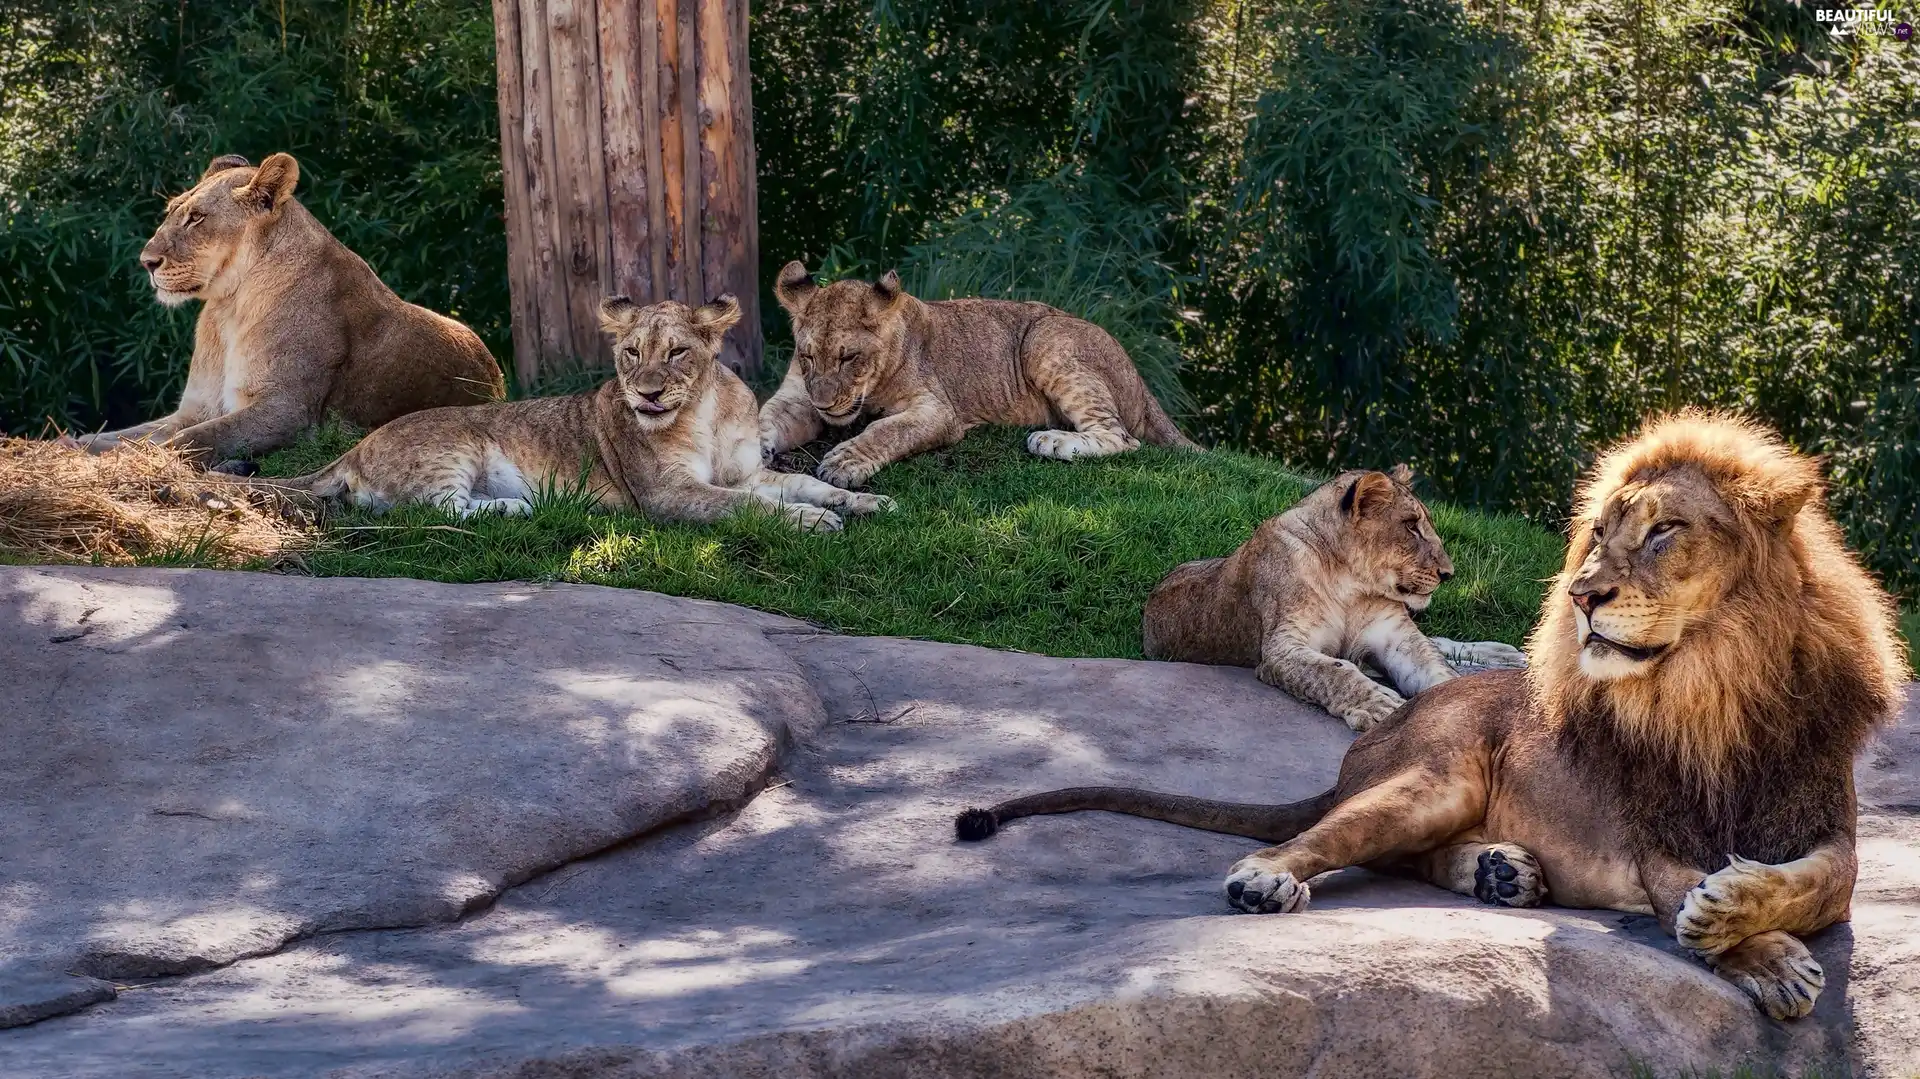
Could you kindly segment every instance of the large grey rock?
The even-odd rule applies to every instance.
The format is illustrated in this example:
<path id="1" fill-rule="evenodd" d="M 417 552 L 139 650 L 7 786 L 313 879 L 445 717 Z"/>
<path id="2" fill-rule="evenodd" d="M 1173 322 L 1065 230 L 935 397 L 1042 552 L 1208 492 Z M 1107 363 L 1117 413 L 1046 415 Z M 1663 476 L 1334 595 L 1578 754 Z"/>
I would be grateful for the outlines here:
<path id="1" fill-rule="evenodd" d="M 1639 1060 L 1663 1075 L 1748 1061 L 1906 1079 L 1920 1070 L 1920 750 L 1912 720 L 1862 760 L 1862 874 L 1854 921 L 1812 941 L 1830 980 L 1815 1016 L 1793 1025 L 1774 1024 L 1641 918 L 1605 912 L 1500 912 L 1425 886 L 1348 870 L 1316 881 L 1313 910 L 1297 917 L 1232 915 L 1218 892 L 1225 867 L 1253 843 L 1100 813 L 1018 821 L 985 845 L 956 844 L 950 818 L 958 808 L 1041 787 L 1104 779 L 1241 799 L 1298 798 L 1325 787 L 1350 736 L 1338 722 L 1255 682 L 1247 671 L 1116 661 L 1072 661 L 929 643 L 827 635 L 784 621 L 713 613 L 765 666 L 790 660 L 824 705 L 761 793 L 736 814 L 678 825 L 527 881 L 472 918 L 422 929 L 326 934 L 214 971 L 163 981 L 80 1013 L 0 1033 L 0 1076 L 569 1076 L 1181 1076 L 1225 1074 L 1617 1076 Z M 603 591 L 557 588 L 540 593 L 562 608 Z M 668 601 L 630 594 L 633 611 Z"/>
<path id="2" fill-rule="evenodd" d="M 676 819 L 734 805 L 758 788 L 786 742 L 819 726 L 821 706 L 800 671 L 756 630 L 783 622 L 733 607 L 598 589 L 300 578 L 238 573 L 0 568 L 0 655 L 9 674 L 0 725 L 0 903 L 0 1025 L 98 1000 L 104 979 L 131 980 L 210 969 L 318 932 L 447 922 L 492 900 L 503 888 Z"/>

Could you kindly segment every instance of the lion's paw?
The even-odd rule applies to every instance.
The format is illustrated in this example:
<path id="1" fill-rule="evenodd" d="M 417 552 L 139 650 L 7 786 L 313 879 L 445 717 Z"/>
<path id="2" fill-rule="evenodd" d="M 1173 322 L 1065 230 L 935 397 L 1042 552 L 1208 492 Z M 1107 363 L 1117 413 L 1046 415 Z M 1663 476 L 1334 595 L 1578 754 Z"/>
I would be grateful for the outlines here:
<path id="1" fill-rule="evenodd" d="M 1776 930 L 1755 935 L 1709 960 L 1717 974 L 1745 992 L 1771 1019 L 1784 1020 L 1802 1017 L 1810 1013 L 1824 985 L 1824 970 L 1802 942 L 1790 934 Z"/>
<path id="2" fill-rule="evenodd" d="M 862 492 L 848 492 L 841 508 L 856 514 L 868 514 L 894 511 L 897 507 L 896 501 L 889 496 Z"/>
<path id="3" fill-rule="evenodd" d="M 830 510 L 815 506 L 802 504 L 782 504 L 781 511 L 787 522 L 802 531 L 811 532 L 837 532 L 843 529 L 843 521 L 839 515 Z"/>
<path id="4" fill-rule="evenodd" d="M 1249 859 L 1235 865 L 1224 885 L 1229 903 L 1237 909 L 1249 913 L 1297 913 L 1307 909 L 1311 896 L 1309 887 L 1284 871 L 1273 871 Z"/>
<path id="5" fill-rule="evenodd" d="M 829 451 L 821 460 L 815 471 L 817 477 L 830 485 L 849 489 L 861 486 L 879 470 L 879 465 L 868 462 L 860 451 L 849 443 L 843 443 Z"/>
<path id="6" fill-rule="evenodd" d="M 1356 702 L 1351 702 L 1333 710 L 1352 730 L 1363 733 L 1390 716 L 1406 703 L 1403 697 L 1391 690 L 1377 686 L 1375 690 Z"/>
<path id="7" fill-rule="evenodd" d="M 1051 430 L 1041 430 L 1029 434 L 1026 443 L 1027 450 L 1034 455 L 1068 462 L 1080 456 L 1085 456 L 1093 448 L 1090 438 L 1078 432 Z"/>
<path id="8" fill-rule="evenodd" d="M 1774 867 L 1732 855 L 1728 866 L 1706 877 L 1689 892 L 1675 918 L 1674 936 L 1681 945 L 1698 954 L 1709 957 L 1725 951 L 1753 934 L 1756 928 L 1752 914 L 1776 885 Z"/>
<path id="9" fill-rule="evenodd" d="M 1496 669 L 1524 669 L 1528 662 L 1525 652 L 1510 645 L 1497 641 L 1463 642 L 1437 637 L 1431 639 L 1450 666 L 1457 667 Z"/>
<path id="10" fill-rule="evenodd" d="M 1478 856 L 1474 893 L 1483 903 L 1518 908 L 1539 906 L 1547 896 L 1546 880 L 1538 862 L 1532 854 L 1517 844 L 1494 844 Z"/>
<path id="11" fill-rule="evenodd" d="M 452 503 L 455 513 L 463 519 L 486 513 L 497 514 L 503 516 L 524 516 L 532 513 L 532 505 L 528 500 L 520 498 L 481 498 Z"/>

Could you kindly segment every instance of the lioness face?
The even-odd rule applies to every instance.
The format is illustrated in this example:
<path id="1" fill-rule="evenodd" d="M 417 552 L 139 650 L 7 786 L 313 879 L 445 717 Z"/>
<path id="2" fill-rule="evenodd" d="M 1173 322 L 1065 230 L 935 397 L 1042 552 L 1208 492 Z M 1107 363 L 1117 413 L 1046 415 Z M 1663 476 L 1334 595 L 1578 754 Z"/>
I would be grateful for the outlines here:
<path id="1" fill-rule="evenodd" d="M 160 302 L 172 307 L 205 296 L 237 268 L 250 242 L 249 230 L 276 217 L 291 196 L 298 177 L 298 164 L 287 154 L 273 154 L 257 169 L 233 154 L 214 159 L 195 187 L 169 201 L 161 224 L 142 251 L 140 259 Z"/>
<path id="2" fill-rule="evenodd" d="M 1339 503 L 1354 536 L 1349 552 L 1356 569 L 1372 581 L 1374 594 L 1397 599 L 1415 612 L 1425 610 L 1438 586 L 1453 575 L 1453 566 L 1432 523 L 1430 513 L 1411 489 L 1412 473 L 1401 464 L 1390 473 L 1368 472 L 1346 474 L 1334 482 L 1346 484 Z"/>
<path id="3" fill-rule="evenodd" d="M 1602 681 L 1646 675 L 1722 597 L 1750 547 L 1739 542 L 1740 521 L 1704 475 L 1690 468 L 1642 481 L 1630 481 L 1610 496 L 1587 526 L 1588 549 L 1567 589 L 1580 647 L 1579 666 L 1587 676 Z"/>
<path id="4" fill-rule="evenodd" d="M 736 299 L 729 294 L 694 310 L 676 301 L 665 301 L 642 308 L 623 295 L 605 299 L 600 308 L 602 327 L 613 339 L 616 375 L 625 402 L 643 426 L 665 426 L 698 394 L 702 379 L 713 366 L 726 330 L 739 321 L 740 311 Z"/>
<path id="5" fill-rule="evenodd" d="M 776 283 L 776 297 L 793 319 L 796 346 L 793 361 L 802 373 L 813 408 L 827 424 L 844 427 L 858 419 L 873 388 L 893 369 L 902 335 L 901 300 L 904 295 L 896 273 L 890 271 L 877 282 L 841 281 L 822 288 L 815 285 L 802 264 L 795 262 L 785 267 Z"/>

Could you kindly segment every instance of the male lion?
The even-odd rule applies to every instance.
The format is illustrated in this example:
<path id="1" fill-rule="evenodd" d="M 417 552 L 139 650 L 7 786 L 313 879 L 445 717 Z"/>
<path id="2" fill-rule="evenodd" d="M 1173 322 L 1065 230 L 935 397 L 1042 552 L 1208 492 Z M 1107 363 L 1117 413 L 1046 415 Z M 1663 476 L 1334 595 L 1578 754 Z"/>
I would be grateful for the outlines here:
<path id="1" fill-rule="evenodd" d="M 1359 471 L 1342 473 L 1278 516 L 1268 519 L 1231 555 L 1188 562 L 1172 570 L 1151 592 L 1143 613 L 1143 651 L 1149 658 L 1254 667 L 1259 680 L 1326 709 L 1357 731 L 1367 730 L 1423 690 L 1456 677 L 1448 660 L 1511 668 L 1526 665 L 1520 650 L 1497 642 L 1463 643 L 1424 636 L 1409 612 L 1425 610 L 1439 584 L 1451 578 L 1454 570 L 1425 506 L 1411 491 L 1412 471 L 1400 464 L 1390 473 Z M 1399 692 L 1374 682 L 1355 663 L 1368 660 L 1391 677 Z"/>
<path id="2" fill-rule="evenodd" d="M 504 396 L 503 374 L 480 339 L 466 325 L 403 301 L 384 285 L 367 264 L 330 234 L 293 196 L 300 169 L 292 156 L 275 152 L 256 169 L 236 154 L 215 158 L 194 188 L 168 202 L 165 218 L 139 256 L 161 303 L 171 306 L 203 300 L 184 392 L 174 413 L 134 427 L 82 437 L 76 441 L 96 452 L 126 441 L 149 439 L 229 458 L 283 447 L 332 410 L 362 427 L 376 427 L 398 416 L 430 407 L 495 400 Z"/>
<path id="3" fill-rule="evenodd" d="M 1905 663 L 1887 596 L 1861 571 L 1823 507 L 1817 467 L 1760 428 L 1730 417 L 1690 412 L 1660 421 L 1598 463 L 1584 492 L 1567 555 L 1530 643 L 1531 669 L 1463 677 L 1432 689 L 1352 743 L 1334 789 L 1290 806 L 1237 805 L 1109 787 L 1055 791 L 960 815 L 961 839 L 985 838 L 1008 818 L 1098 808 L 1278 842 L 1235 863 L 1224 885 L 1230 904 L 1246 912 L 1295 912 L 1307 907 L 1310 877 L 1353 864 L 1404 872 L 1500 906 L 1563 905 L 1647 913 L 1776 1019 L 1808 1014 L 1825 974 L 1798 937 L 1848 918 L 1855 871 L 1852 758 L 1874 727 L 1892 716 Z"/>
<path id="4" fill-rule="evenodd" d="M 615 339 L 615 375 L 595 391 L 575 395 L 426 410 L 382 426 L 319 472 L 289 480 L 255 480 L 255 484 L 328 498 L 348 497 L 358 505 L 383 511 L 399 502 L 437 503 L 464 517 L 484 510 L 518 515 L 531 511 L 530 497 L 541 488 L 559 489 L 582 478 L 602 509 L 636 509 L 661 520 L 712 522 L 748 504 L 769 508 L 803 530 L 837 531 L 842 525 L 835 508 L 861 513 L 893 508 L 888 497 L 840 490 L 812 477 L 765 472 L 760 458 L 754 397 L 741 379 L 715 359 L 725 333 L 741 316 L 736 300 L 728 295 L 695 310 L 673 300 L 641 308 L 622 295 L 601 304 L 602 327 Z"/>
<path id="5" fill-rule="evenodd" d="M 859 486 L 886 464 L 959 441 L 970 428 L 984 424 L 1072 426 L 1073 430 L 1036 430 L 1026 441 L 1030 453 L 1062 460 L 1111 455 L 1136 450 L 1141 439 L 1160 446 L 1199 449 L 1183 436 L 1148 390 L 1122 346 L 1096 325 L 1041 304 L 982 299 L 923 302 L 906 293 L 892 270 L 875 283 L 845 280 L 820 288 L 800 261 L 785 265 L 775 283 L 776 298 L 793 319 L 796 347 L 786 378 L 761 411 L 762 446 L 770 455 L 802 444 L 820 434 L 824 423 L 843 428 L 864 415 L 879 416 L 863 432 L 829 450 L 816 473 L 837 486 Z"/>

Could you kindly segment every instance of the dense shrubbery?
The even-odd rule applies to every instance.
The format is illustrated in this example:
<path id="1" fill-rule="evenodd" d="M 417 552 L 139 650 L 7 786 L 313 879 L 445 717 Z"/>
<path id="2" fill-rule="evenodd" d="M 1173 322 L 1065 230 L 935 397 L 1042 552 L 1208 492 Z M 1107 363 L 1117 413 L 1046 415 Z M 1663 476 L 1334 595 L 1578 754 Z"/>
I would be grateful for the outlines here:
<path id="1" fill-rule="evenodd" d="M 1914 596 L 1920 588 L 1920 45 L 1826 36 L 1808 7 L 1779 0 L 1132 0 L 771 0 L 755 4 L 753 50 L 764 258 L 768 271 L 793 256 L 850 273 L 899 263 L 917 289 L 1040 297 L 1087 314 L 1121 335 L 1161 392 L 1210 438 L 1316 465 L 1408 459 L 1459 502 L 1555 519 L 1583 462 L 1649 411 L 1695 401 L 1746 408 L 1832 460 L 1837 506 L 1874 565 Z M 157 406 L 183 371 L 190 315 L 151 305 L 132 261 L 160 206 L 213 152 L 290 150 L 302 158 L 308 204 L 406 296 L 460 314 L 504 354 L 506 309 L 488 5 L 469 0 L 209 2 L 0 0 L 0 193 L 9 220 L 0 250 L 0 425 L 119 422 Z"/>
<path id="2" fill-rule="evenodd" d="M 789 187 L 826 184 L 839 201 L 801 227 L 768 224 L 769 257 L 836 246 L 842 266 L 906 260 L 951 282 L 994 279 L 981 265 L 1027 267 L 1071 242 L 1091 251 L 1069 264 L 1100 266 L 1109 252 L 1155 272 L 1102 283 L 1106 311 L 1126 313 L 1134 338 L 1178 341 L 1199 427 L 1214 439 L 1315 465 L 1409 459 L 1452 499 L 1555 521 L 1584 462 L 1651 411 L 1702 402 L 1753 412 L 1833 462 L 1837 507 L 1876 568 L 1911 595 L 1920 593 L 1920 216 L 1919 49 L 1880 39 L 1830 39 L 1809 8 L 1776 0 L 1539 0 L 1210 0 L 1181 4 L 844 2 L 763 8 L 755 77 L 778 82 L 781 118 L 761 155 Z M 1007 214 L 992 232 L 1012 245 L 928 241 L 956 217 L 974 230 Z M 1042 47 L 1055 55 L 1036 91 L 1020 78 Z M 1147 222 L 1148 228 L 1085 232 L 1087 222 Z M 1045 290 L 1082 291 L 1054 274 Z"/>

